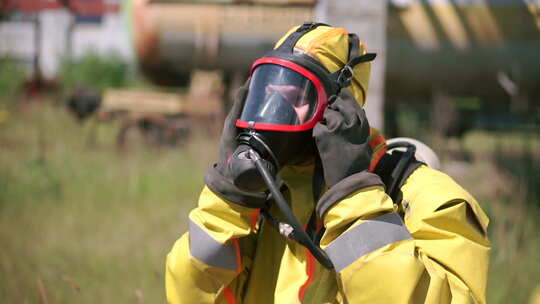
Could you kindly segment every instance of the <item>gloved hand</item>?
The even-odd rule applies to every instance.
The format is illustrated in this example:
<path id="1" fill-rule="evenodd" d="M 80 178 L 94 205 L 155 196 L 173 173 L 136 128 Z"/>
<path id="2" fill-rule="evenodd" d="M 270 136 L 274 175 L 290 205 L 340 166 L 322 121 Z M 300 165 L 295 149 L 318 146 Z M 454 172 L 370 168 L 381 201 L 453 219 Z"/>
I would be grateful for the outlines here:
<path id="1" fill-rule="evenodd" d="M 239 89 L 236 95 L 234 103 L 225 120 L 220 142 L 219 155 L 218 163 L 213 165 L 208 171 L 205 177 L 205 183 L 215 194 L 228 201 L 241 205 L 249 207 L 258 208 L 262 207 L 266 201 L 266 194 L 262 192 L 258 193 L 252 193 L 243 191 L 236 187 L 233 183 L 230 172 L 230 160 L 237 147 L 236 138 L 238 134 L 238 130 L 235 124 L 237 119 L 240 117 L 248 90 L 248 83 Z"/>
<path id="2" fill-rule="evenodd" d="M 364 111 L 352 95 L 347 90 L 343 90 L 333 103 L 325 110 L 323 119 L 314 126 L 313 134 L 322 164 L 325 182 L 329 189 L 320 199 L 317 205 L 317 212 L 320 218 L 335 204 L 349 195 L 363 188 L 383 184 L 378 176 L 367 171 L 370 165 L 372 152 L 369 143 L 370 128 Z"/>

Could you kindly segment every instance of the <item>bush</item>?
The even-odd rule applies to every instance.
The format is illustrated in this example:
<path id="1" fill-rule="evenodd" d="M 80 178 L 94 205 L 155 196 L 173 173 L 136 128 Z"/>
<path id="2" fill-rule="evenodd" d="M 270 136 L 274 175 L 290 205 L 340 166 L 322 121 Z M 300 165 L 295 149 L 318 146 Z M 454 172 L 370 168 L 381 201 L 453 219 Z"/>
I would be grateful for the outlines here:
<path id="1" fill-rule="evenodd" d="M 7 57 L 0 57 L 0 110 L 8 108 L 13 105 L 17 94 L 20 92 L 25 76 L 25 74 L 23 70 L 17 63 L 14 59 Z"/>
<path id="2" fill-rule="evenodd" d="M 59 78 L 62 82 L 64 92 L 69 92 L 78 87 L 85 87 L 100 90 L 107 88 L 114 88 L 130 86 L 134 84 L 136 80 L 128 64 L 116 54 L 112 54 L 107 56 L 100 55 L 90 52 L 81 58 L 75 59 L 64 59 L 59 70 Z"/>

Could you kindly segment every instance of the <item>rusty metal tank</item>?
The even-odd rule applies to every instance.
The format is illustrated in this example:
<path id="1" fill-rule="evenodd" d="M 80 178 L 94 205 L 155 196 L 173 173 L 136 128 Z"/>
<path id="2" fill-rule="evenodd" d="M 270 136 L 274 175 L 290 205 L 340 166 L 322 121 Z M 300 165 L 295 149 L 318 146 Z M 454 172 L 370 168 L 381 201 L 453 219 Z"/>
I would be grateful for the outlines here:
<path id="1" fill-rule="evenodd" d="M 501 81 L 510 80 L 536 96 L 540 96 L 540 1 L 536 0 L 392 0 L 388 6 L 387 39 L 387 64 L 386 72 L 388 97 L 395 98 L 405 95 L 420 95 L 438 86 L 448 88 L 458 94 L 493 91 L 500 95 L 502 91 Z M 180 85 L 192 69 L 218 69 L 228 72 L 247 72 L 252 61 L 270 49 L 278 38 L 292 26 L 314 18 L 315 0 L 207 1 L 160 1 L 136 0 L 133 5 L 134 31 L 139 62 L 144 72 L 159 84 Z M 355 18 L 355 1 L 350 0 L 351 9 L 344 18 Z"/>
<path id="2" fill-rule="evenodd" d="M 144 73 L 159 84 L 172 85 L 182 84 L 189 72 L 194 69 L 218 69 L 226 72 L 237 71 L 246 72 L 253 61 L 272 48 L 276 40 L 293 26 L 313 18 L 313 0 L 249 1 L 210 2 L 178 1 L 159 1 L 135 0 L 133 7 L 133 24 L 135 41 L 139 63 Z"/>

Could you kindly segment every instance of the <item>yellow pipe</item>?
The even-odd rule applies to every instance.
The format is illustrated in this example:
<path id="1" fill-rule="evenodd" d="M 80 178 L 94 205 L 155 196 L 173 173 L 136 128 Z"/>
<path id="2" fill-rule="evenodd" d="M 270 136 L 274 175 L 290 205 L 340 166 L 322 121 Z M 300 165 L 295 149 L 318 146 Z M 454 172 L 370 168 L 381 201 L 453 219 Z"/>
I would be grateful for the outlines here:
<path id="1" fill-rule="evenodd" d="M 495 21 L 495 19 L 484 0 L 478 0 L 468 8 L 465 11 L 468 22 L 477 40 L 484 46 L 501 46 L 503 42 L 503 36 Z"/>
<path id="2" fill-rule="evenodd" d="M 434 51 L 440 49 L 440 43 L 426 12 L 424 7 L 416 0 L 412 0 L 410 5 L 407 9 L 400 12 L 399 17 L 410 35 L 418 48 L 427 51 Z"/>
<path id="3" fill-rule="evenodd" d="M 466 50 L 470 48 L 470 43 L 463 25 L 457 14 L 456 10 L 452 4 L 447 0 L 430 0 L 431 5 L 434 12 L 439 21 L 440 22 L 445 33 L 456 49 L 461 50 Z"/>

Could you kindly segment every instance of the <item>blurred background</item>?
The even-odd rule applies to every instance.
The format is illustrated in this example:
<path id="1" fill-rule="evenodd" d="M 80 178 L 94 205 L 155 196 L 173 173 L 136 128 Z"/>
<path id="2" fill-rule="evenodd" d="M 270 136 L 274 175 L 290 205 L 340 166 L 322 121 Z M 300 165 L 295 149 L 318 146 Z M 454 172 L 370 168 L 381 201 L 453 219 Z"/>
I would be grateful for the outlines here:
<path id="1" fill-rule="evenodd" d="M 0 299 L 4 303 L 164 303 L 164 264 L 166 252 L 186 229 L 187 212 L 195 206 L 207 167 L 215 160 L 221 125 L 236 89 L 245 81 L 251 62 L 273 46 L 274 42 L 291 27 L 310 19 L 324 22 L 356 32 L 372 52 L 379 53 L 373 65 L 367 109 L 371 124 L 383 129 L 387 137 L 407 136 L 422 140 L 435 149 L 442 161 L 443 171 L 454 177 L 479 200 L 491 219 L 489 233 L 493 246 L 488 288 L 488 303 L 540 303 L 540 0 L 400 0 L 384 1 L 322 0 L 206 1 L 150 0 L 0 0 Z"/>

